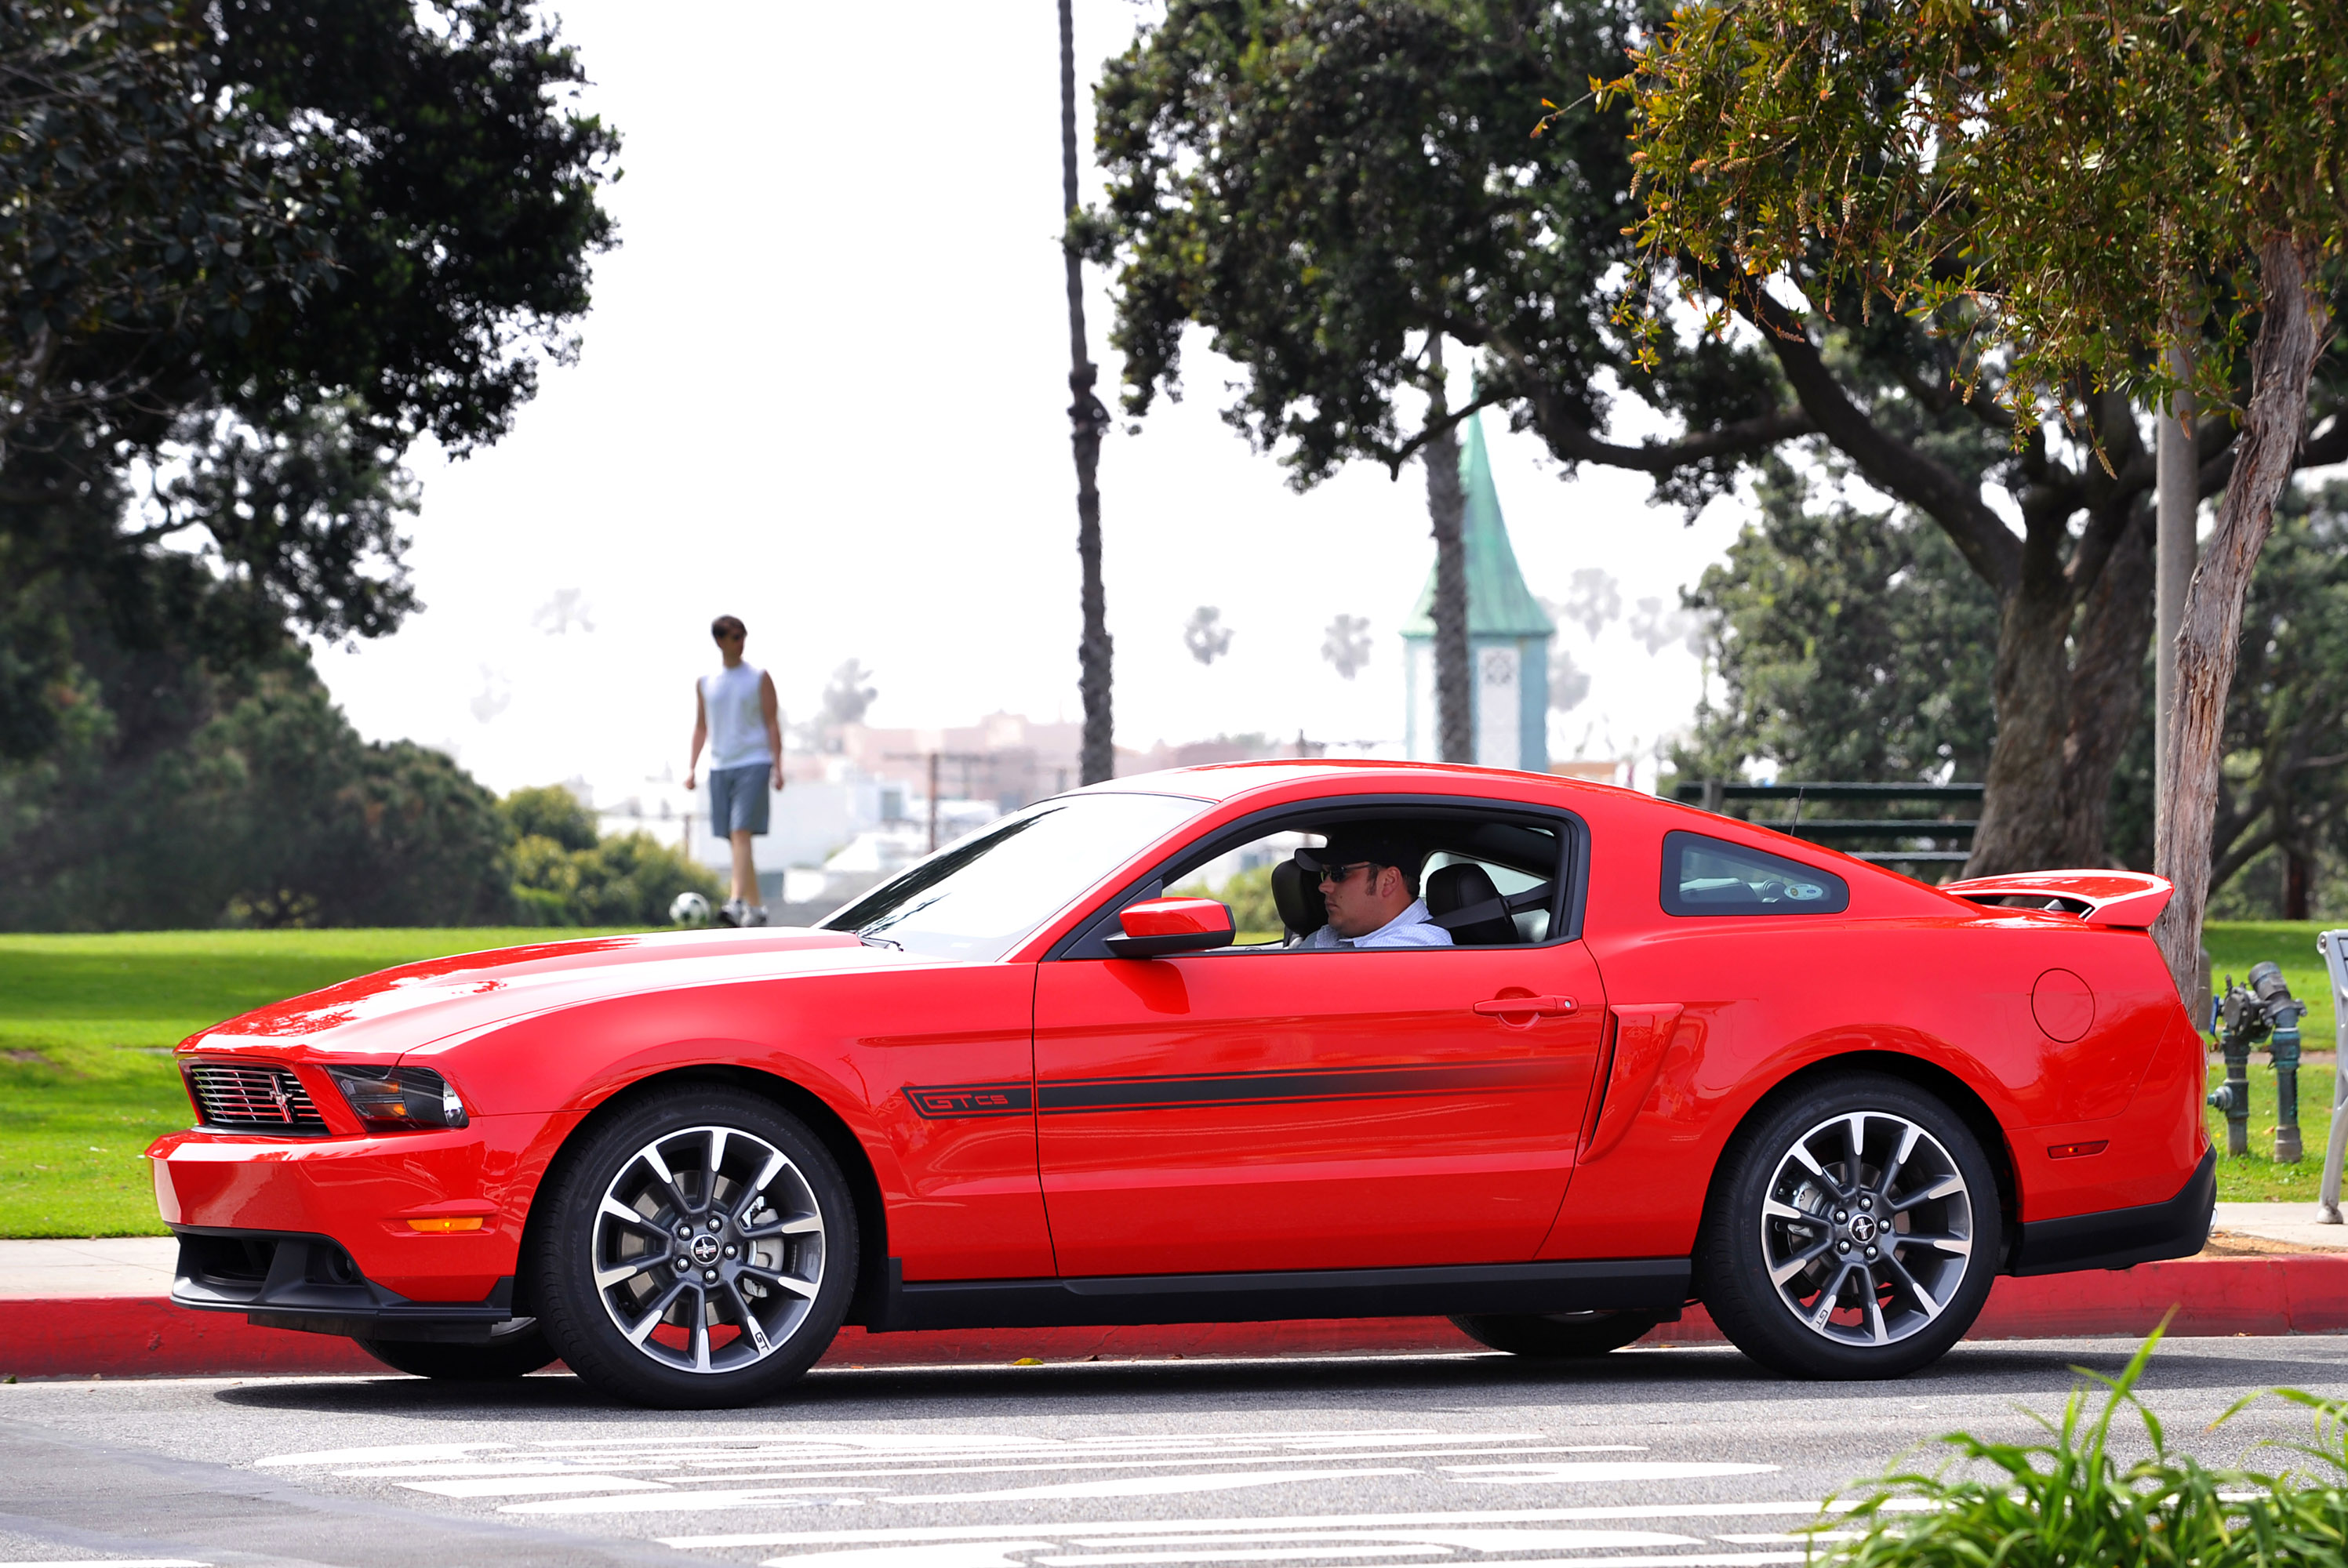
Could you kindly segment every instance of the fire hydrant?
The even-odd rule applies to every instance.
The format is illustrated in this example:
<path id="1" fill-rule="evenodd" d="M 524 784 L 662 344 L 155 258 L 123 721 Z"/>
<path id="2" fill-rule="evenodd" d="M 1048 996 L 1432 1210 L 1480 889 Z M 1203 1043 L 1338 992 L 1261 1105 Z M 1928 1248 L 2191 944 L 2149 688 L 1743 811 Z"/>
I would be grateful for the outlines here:
<path id="1" fill-rule="evenodd" d="M 2208 1096 L 2208 1103 L 2223 1111 L 2228 1122 L 2228 1153 L 2238 1156 L 2249 1153 L 2250 1096 L 2247 1071 L 2249 1053 L 2264 1040 L 2277 1076 L 2278 1121 L 2274 1158 L 2280 1163 L 2298 1163 L 2303 1156 L 2299 1123 L 2297 1075 L 2301 1055 L 2300 1022 L 2306 1006 L 2291 997 L 2278 966 L 2269 960 L 2252 967 L 2246 985 L 2235 985 L 2230 975 L 2222 996 L 2213 1000 L 2211 1027 L 2217 1034 L 2226 1065 L 2227 1081 Z"/>

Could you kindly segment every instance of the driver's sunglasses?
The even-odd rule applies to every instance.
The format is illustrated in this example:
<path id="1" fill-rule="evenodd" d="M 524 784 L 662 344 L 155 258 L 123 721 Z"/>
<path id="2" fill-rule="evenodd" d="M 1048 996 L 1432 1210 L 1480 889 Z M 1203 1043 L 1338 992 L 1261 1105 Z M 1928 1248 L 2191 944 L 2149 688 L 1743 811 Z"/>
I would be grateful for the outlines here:
<path id="1" fill-rule="evenodd" d="M 1377 862 L 1365 860 L 1334 866 L 1325 866 L 1319 872 L 1319 882 L 1323 885 L 1341 885 L 1349 879 L 1354 871 L 1365 868 L 1374 868 Z"/>

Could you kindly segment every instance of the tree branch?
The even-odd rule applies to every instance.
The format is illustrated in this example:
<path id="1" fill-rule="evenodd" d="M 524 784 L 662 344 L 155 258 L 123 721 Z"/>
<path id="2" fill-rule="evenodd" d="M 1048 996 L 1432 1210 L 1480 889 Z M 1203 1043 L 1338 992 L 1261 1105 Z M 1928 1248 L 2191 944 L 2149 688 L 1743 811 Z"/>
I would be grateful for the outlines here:
<path id="1" fill-rule="evenodd" d="M 1571 460 L 1639 471 L 1660 476 L 1716 457 L 1742 456 L 1760 452 L 1796 436 L 1816 433 L 1813 422 L 1802 408 L 1785 408 L 1668 442 L 1643 442 L 1634 446 L 1608 442 L 1596 436 L 1586 424 L 1567 413 L 1546 387 L 1536 368 L 1514 344 L 1495 334 L 1487 344 L 1523 375 L 1536 427 L 1559 456 Z"/>
<path id="2" fill-rule="evenodd" d="M 2021 579 L 2023 547 L 2004 522 L 1982 501 L 1979 491 L 1941 463 L 1883 430 L 1847 395 L 1802 327 L 1756 289 L 1737 292 L 1741 310 L 1763 331 L 1800 404 L 1817 428 L 1848 456 L 1872 483 L 1936 519 L 1979 576 L 2002 593 L 2011 592 Z"/>

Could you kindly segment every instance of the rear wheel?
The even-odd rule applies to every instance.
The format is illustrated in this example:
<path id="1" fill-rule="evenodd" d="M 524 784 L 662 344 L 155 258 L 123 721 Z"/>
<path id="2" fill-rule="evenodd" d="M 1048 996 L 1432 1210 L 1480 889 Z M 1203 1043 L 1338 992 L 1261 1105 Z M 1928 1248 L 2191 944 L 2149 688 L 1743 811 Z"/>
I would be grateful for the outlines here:
<path id="1" fill-rule="evenodd" d="M 1491 1348 L 1531 1358 L 1561 1359 L 1596 1358 L 1634 1342 L 1663 1320 L 1656 1314 L 1630 1311 L 1587 1311 L 1548 1315 L 1483 1315 L 1454 1316 L 1449 1320 L 1469 1337 Z"/>
<path id="2" fill-rule="evenodd" d="M 1698 1275 L 1704 1303 L 1719 1327 L 1746 1354 L 1776 1372 L 1805 1378 L 1853 1379 L 1901 1377 L 1936 1360 L 1966 1332 L 1986 1299 L 2001 1255 L 2002 1225 L 1996 1180 L 1980 1143 L 1963 1121 L 1936 1098 L 1898 1079 L 1867 1073 L 1815 1085 L 1768 1112 L 1733 1139 L 1699 1245 Z"/>
<path id="3" fill-rule="evenodd" d="M 395 1370 L 417 1376 L 448 1381 L 489 1381 L 520 1378 L 551 1364 L 558 1357 L 541 1329 L 532 1325 L 499 1337 L 485 1344 L 361 1339 L 355 1341 L 367 1353 Z"/>
<path id="4" fill-rule="evenodd" d="M 740 1406 L 770 1397 L 801 1375 L 830 1342 L 846 1312 L 857 1270 L 857 1228 L 849 1189 L 829 1153 L 804 1124 L 762 1097 L 697 1085 L 653 1095 L 595 1130 L 563 1167 L 535 1234 L 533 1278 L 542 1327 L 560 1355 L 591 1386 L 633 1402 L 669 1409 Z"/>

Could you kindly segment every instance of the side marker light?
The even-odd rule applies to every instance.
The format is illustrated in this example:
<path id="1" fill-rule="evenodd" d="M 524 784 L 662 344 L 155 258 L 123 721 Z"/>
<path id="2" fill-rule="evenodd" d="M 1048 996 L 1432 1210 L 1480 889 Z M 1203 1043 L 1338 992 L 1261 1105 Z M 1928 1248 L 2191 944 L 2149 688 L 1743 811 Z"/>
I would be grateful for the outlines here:
<path id="1" fill-rule="evenodd" d="M 2053 1159 L 2065 1159 L 2088 1156 L 2099 1153 L 2108 1147 L 2108 1139 L 2052 1145 L 2047 1149 L 2048 1156 Z"/>
<path id="2" fill-rule="evenodd" d="M 446 1234 L 478 1231 L 484 1227 L 485 1220 L 478 1216 L 441 1217 L 412 1218 L 406 1222 L 412 1230 L 428 1234 Z"/>

